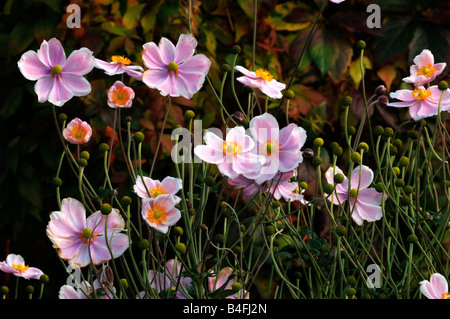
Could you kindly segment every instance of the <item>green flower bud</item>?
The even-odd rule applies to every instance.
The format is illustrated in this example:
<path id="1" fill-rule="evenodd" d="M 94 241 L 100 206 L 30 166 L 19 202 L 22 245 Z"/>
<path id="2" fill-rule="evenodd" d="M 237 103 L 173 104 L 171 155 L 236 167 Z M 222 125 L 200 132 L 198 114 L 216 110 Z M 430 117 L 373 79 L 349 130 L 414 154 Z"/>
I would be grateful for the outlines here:
<path id="1" fill-rule="evenodd" d="M 395 182 L 395 186 L 400 187 L 402 187 L 402 189 L 405 185 L 405 181 L 402 179 L 397 179 Z"/>
<path id="2" fill-rule="evenodd" d="M 344 225 L 341 225 L 337 226 L 335 230 L 336 234 L 336 235 L 341 237 L 346 235 L 347 233 L 347 229 Z"/>
<path id="3" fill-rule="evenodd" d="M 308 187 L 308 184 L 305 182 L 303 181 L 299 183 L 300 188 L 305 189 L 305 191 Z"/>
<path id="4" fill-rule="evenodd" d="M 363 142 L 361 142 L 360 144 L 359 142 L 358 149 L 360 150 L 364 150 L 364 152 L 368 152 L 369 151 L 369 147 L 367 143 Z"/>
<path id="5" fill-rule="evenodd" d="M 229 64 L 225 63 L 221 65 L 220 68 L 221 72 L 231 72 L 232 70 L 231 66 Z"/>
<path id="6" fill-rule="evenodd" d="M 140 250 L 146 250 L 150 248 L 150 244 L 148 240 L 146 239 L 141 239 L 137 244 L 137 245 Z"/>
<path id="7" fill-rule="evenodd" d="M 190 208 L 192 209 L 189 209 L 189 214 L 190 216 L 194 216 L 196 214 L 196 210 L 194 208 Z"/>
<path id="8" fill-rule="evenodd" d="M 136 143 L 142 143 L 144 141 L 145 137 L 143 133 L 139 131 L 134 133 L 133 138 Z"/>
<path id="9" fill-rule="evenodd" d="M 347 296 L 351 297 L 355 295 L 356 293 L 356 289 L 354 288 L 348 288 L 346 294 L 347 292 Z"/>
<path id="10" fill-rule="evenodd" d="M 128 206 L 131 205 L 132 201 L 132 199 L 128 196 L 123 196 L 121 200 L 121 204 L 124 206 Z"/>
<path id="11" fill-rule="evenodd" d="M 344 175 L 340 173 L 339 173 L 335 175 L 334 176 L 334 181 L 337 185 L 338 184 L 342 183 L 345 179 Z"/>
<path id="12" fill-rule="evenodd" d="M 410 131 L 412 132 L 409 132 L 408 137 L 412 140 L 417 140 L 418 138 L 418 133 L 414 131 Z"/>
<path id="13" fill-rule="evenodd" d="M 385 190 L 384 189 L 382 182 L 378 182 L 375 186 L 376 191 L 380 193 L 381 193 Z"/>
<path id="14" fill-rule="evenodd" d="M 81 157 L 78 161 L 78 165 L 81 167 L 86 167 L 88 165 L 88 161 L 86 159 L 82 158 Z"/>
<path id="15" fill-rule="evenodd" d="M 0 287 L 0 294 L 3 295 L 7 295 L 9 292 L 9 288 L 7 286 L 4 286 Z"/>
<path id="16" fill-rule="evenodd" d="M 206 176 L 204 180 L 206 185 L 210 187 L 213 187 L 215 184 L 215 180 L 213 176 L 207 175 L 209 176 Z"/>
<path id="17" fill-rule="evenodd" d="M 184 243 L 177 243 L 175 246 L 175 250 L 181 254 L 185 254 L 186 252 L 186 247 Z"/>
<path id="18" fill-rule="evenodd" d="M 331 194 L 334 190 L 334 185 L 330 184 L 326 184 L 323 188 L 324 192 L 327 194 Z"/>
<path id="19" fill-rule="evenodd" d="M 56 187 L 61 187 L 62 183 L 62 180 L 58 177 L 54 177 L 52 180 L 52 184 Z"/>
<path id="20" fill-rule="evenodd" d="M 418 242 L 418 237 L 416 235 L 412 234 L 407 237 L 407 242 L 411 244 L 417 244 Z"/>
<path id="21" fill-rule="evenodd" d="M 105 152 L 109 151 L 109 147 L 110 148 L 108 144 L 106 143 L 101 143 L 99 146 L 99 151 L 101 152 Z"/>
<path id="22" fill-rule="evenodd" d="M 234 45 L 232 48 L 232 53 L 237 54 L 239 54 L 241 51 L 241 47 L 238 45 Z"/>
<path id="23" fill-rule="evenodd" d="M 312 165 L 316 167 L 321 165 L 322 163 L 322 158 L 319 156 L 314 156 L 314 158 L 312 160 Z"/>
<path id="24" fill-rule="evenodd" d="M 275 227 L 271 225 L 270 225 L 266 227 L 265 230 L 266 235 L 269 236 L 273 235 L 275 232 Z"/>
<path id="25" fill-rule="evenodd" d="M 233 252 L 237 253 L 237 254 L 241 252 L 241 247 L 239 246 L 234 246 L 232 250 L 233 250 Z"/>
<path id="26" fill-rule="evenodd" d="M 82 151 L 80 154 L 80 158 L 85 158 L 83 159 L 89 160 L 90 156 L 90 153 L 87 151 Z"/>
<path id="27" fill-rule="evenodd" d="M 224 241 L 224 236 L 221 234 L 216 234 L 214 237 L 215 242 L 219 243 L 223 243 Z"/>
<path id="28" fill-rule="evenodd" d="M 399 166 L 402 167 L 408 167 L 410 165 L 410 161 L 408 157 L 402 156 L 399 161 Z"/>
<path id="29" fill-rule="evenodd" d="M 245 232 L 246 230 L 246 226 L 242 224 L 241 226 L 240 224 L 240 230 L 241 232 Z"/>
<path id="30" fill-rule="evenodd" d="M 25 292 L 28 294 L 33 294 L 34 292 L 34 287 L 31 285 L 27 285 L 25 288 Z"/>
<path id="31" fill-rule="evenodd" d="M 393 167 L 393 171 L 396 176 L 399 176 L 401 172 L 399 168 L 397 167 Z"/>
<path id="32" fill-rule="evenodd" d="M 388 138 L 393 136 L 394 134 L 394 132 L 392 128 L 391 127 L 387 127 L 384 129 L 383 136 L 383 137 L 387 139 Z"/>
<path id="33" fill-rule="evenodd" d="M 107 215 L 111 213 L 112 209 L 112 206 L 111 205 L 107 203 L 103 203 L 100 208 L 100 210 L 103 215 Z"/>
<path id="34" fill-rule="evenodd" d="M 337 146 L 333 148 L 332 149 L 332 153 L 337 156 L 341 156 L 343 154 L 343 150 L 342 147 L 338 146 Z"/>
<path id="35" fill-rule="evenodd" d="M 361 156 L 358 152 L 354 152 L 351 154 L 351 158 L 352 162 L 356 163 L 360 163 L 361 161 Z"/>
<path id="36" fill-rule="evenodd" d="M 414 188 L 410 185 L 405 185 L 403 189 L 406 195 L 412 194 L 414 190 Z"/>
<path id="37" fill-rule="evenodd" d="M 342 105 L 347 107 L 351 105 L 353 101 L 351 97 L 350 96 L 346 96 L 344 97 L 343 97 L 341 101 Z"/>
<path id="38" fill-rule="evenodd" d="M 60 113 L 58 116 L 58 120 L 61 122 L 63 122 L 67 120 L 67 115 L 64 113 Z"/>
<path id="39" fill-rule="evenodd" d="M 383 134 L 384 130 L 384 128 L 382 126 L 378 125 L 376 126 L 375 127 L 373 131 L 374 136 L 379 136 Z"/>
<path id="40" fill-rule="evenodd" d="M 239 282 L 235 282 L 232 286 L 231 288 L 233 292 L 237 292 L 236 293 L 242 290 L 242 286 Z"/>
<path id="41" fill-rule="evenodd" d="M 354 276 L 351 276 L 347 277 L 347 282 L 349 285 L 354 286 L 356 283 L 356 278 Z"/>
<path id="42" fill-rule="evenodd" d="M 348 126 L 347 129 L 348 135 L 351 136 L 355 134 L 356 132 L 356 128 L 353 126 Z"/>
<path id="43" fill-rule="evenodd" d="M 45 274 L 41 275 L 39 279 L 41 283 L 46 284 L 49 282 L 49 276 Z"/>
<path id="44" fill-rule="evenodd" d="M 324 143 L 323 139 L 321 138 L 316 138 L 313 143 L 314 146 L 319 147 L 323 145 Z"/>
<path id="45" fill-rule="evenodd" d="M 410 197 L 406 196 L 402 196 L 401 198 L 400 196 L 400 204 L 403 206 L 407 206 L 411 204 L 411 200 Z"/>
<path id="46" fill-rule="evenodd" d="M 174 231 L 175 235 L 180 236 L 182 236 L 184 232 L 183 228 L 179 226 L 178 226 L 174 228 Z"/>
<path id="47" fill-rule="evenodd" d="M 390 155 L 394 156 L 397 155 L 398 151 L 397 147 L 392 144 L 390 144 Z"/>
<path id="48" fill-rule="evenodd" d="M 438 88 L 443 91 L 447 90 L 449 87 L 448 83 L 445 81 L 440 81 L 438 85 Z"/>
<path id="49" fill-rule="evenodd" d="M 126 119 L 127 124 L 128 123 L 132 122 L 132 117 L 130 116 L 126 116 L 125 121 Z"/>
<path id="50" fill-rule="evenodd" d="M 366 45 L 366 44 L 363 40 L 359 40 L 356 44 L 356 48 L 359 50 L 361 50 L 365 49 Z"/>
<path id="51" fill-rule="evenodd" d="M 403 142 L 398 138 L 397 138 L 393 141 L 393 145 L 397 147 L 397 148 L 401 148 L 403 146 Z"/>
<path id="52" fill-rule="evenodd" d="M 122 279 L 121 277 L 120 282 L 122 286 L 125 290 L 128 289 L 129 285 L 127 279 L 123 278 Z"/>
<path id="53" fill-rule="evenodd" d="M 289 89 L 289 91 L 288 89 L 285 93 L 286 100 L 287 98 L 288 100 L 294 98 L 295 95 L 293 91 Z"/>
<path id="54" fill-rule="evenodd" d="M 191 110 L 187 110 L 184 114 L 185 120 L 188 121 L 189 121 L 195 118 L 195 113 Z"/>

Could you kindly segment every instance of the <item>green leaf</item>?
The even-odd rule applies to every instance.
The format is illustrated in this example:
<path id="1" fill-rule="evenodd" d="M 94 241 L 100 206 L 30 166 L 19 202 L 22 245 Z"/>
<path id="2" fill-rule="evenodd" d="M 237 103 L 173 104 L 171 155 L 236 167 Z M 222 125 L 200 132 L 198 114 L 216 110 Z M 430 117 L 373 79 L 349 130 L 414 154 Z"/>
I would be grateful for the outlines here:
<path id="1" fill-rule="evenodd" d="M 293 19 L 286 19 L 286 17 L 292 15 L 294 10 L 300 9 L 299 13 L 304 12 L 305 7 L 291 2 L 280 4 L 275 7 L 274 11 L 271 12 L 266 19 L 266 22 L 272 26 L 275 30 L 282 31 L 296 31 L 303 30 L 307 28 L 311 25 L 311 22 L 306 19 L 308 21 L 299 21 L 289 22 Z M 253 1 L 247 1 L 251 3 Z"/>
<path id="2" fill-rule="evenodd" d="M 319 69 L 322 76 L 325 76 L 337 62 L 338 58 L 337 51 L 338 53 L 340 48 L 338 41 L 326 30 L 322 29 L 318 29 L 314 34 L 311 41 L 311 47 L 309 51 L 311 57 L 314 62 Z"/>
<path id="3" fill-rule="evenodd" d="M 138 4 L 140 5 L 136 5 L 128 6 L 125 14 L 123 17 L 123 22 L 127 29 L 128 28 L 134 28 L 141 15 L 142 10 L 143 10 L 146 5 L 147 4 Z"/>

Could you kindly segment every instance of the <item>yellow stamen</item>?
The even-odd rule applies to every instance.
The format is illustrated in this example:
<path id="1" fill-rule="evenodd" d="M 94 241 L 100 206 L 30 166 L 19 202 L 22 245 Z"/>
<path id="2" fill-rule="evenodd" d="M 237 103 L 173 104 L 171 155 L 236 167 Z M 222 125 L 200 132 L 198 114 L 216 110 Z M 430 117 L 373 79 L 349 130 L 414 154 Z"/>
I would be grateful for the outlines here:
<path id="1" fill-rule="evenodd" d="M 21 264 L 17 265 L 18 264 L 13 264 L 12 267 L 13 268 L 16 270 L 21 271 L 25 271 L 29 269 L 29 266 Z"/>
<path id="2" fill-rule="evenodd" d="M 447 292 L 446 292 L 442 294 L 442 299 L 450 299 L 450 294 Z"/>
<path id="3" fill-rule="evenodd" d="M 87 133 L 87 130 L 83 128 L 79 127 L 74 127 L 69 133 L 70 136 L 77 140 L 81 142 L 83 142 Z"/>
<path id="4" fill-rule="evenodd" d="M 418 70 L 417 75 L 422 75 L 426 77 L 427 78 L 431 77 L 436 72 L 436 68 L 434 67 L 430 64 L 426 65 L 428 66 L 423 66 Z"/>
<path id="5" fill-rule="evenodd" d="M 270 81 L 273 80 L 273 76 L 266 70 L 260 68 L 255 71 L 255 74 L 259 77 L 265 79 L 266 81 Z"/>
<path id="6" fill-rule="evenodd" d="M 131 60 L 123 56 L 122 56 L 115 55 L 111 57 L 111 60 L 116 64 L 122 64 L 127 65 L 131 64 Z"/>
<path id="7" fill-rule="evenodd" d="M 242 146 L 239 144 L 235 142 L 224 142 L 223 145 L 223 152 L 227 155 L 231 156 L 236 155 L 242 152 Z"/>
<path id="8" fill-rule="evenodd" d="M 114 92 L 112 96 L 112 100 L 114 104 L 123 105 L 124 105 L 128 102 L 129 98 L 129 94 L 128 93 L 125 89 L 121 89 L 119 88 Z"/>
<path id="9" fill-rule="evenodd" d="M 156 205 L 152 208 L 149 208 L 148 212 L 147 213 L 149 221 L 158 225 L 159 225 L 166 221 L 167 217 L 166 209 L 162 206 L 160 205 Z"/>
<path id="10" fill-rule="evenodd" d="M 167 194 L 168 194 L 166 190 L 162 187 L 160 186 L 156 186 L 152 188 L 148 190 L 149 191 L 151 198 L 155 198 L 160 195 Z"/>
<path id="11" fill-rule="evenodd" d="M 429 90 L 424 88 L 419 88 L 421 89 L 415 89 L 412 94 L 415 99 L 420 100 L 426 99 L 430 97 L 432 94 L 433 93 Z"/>

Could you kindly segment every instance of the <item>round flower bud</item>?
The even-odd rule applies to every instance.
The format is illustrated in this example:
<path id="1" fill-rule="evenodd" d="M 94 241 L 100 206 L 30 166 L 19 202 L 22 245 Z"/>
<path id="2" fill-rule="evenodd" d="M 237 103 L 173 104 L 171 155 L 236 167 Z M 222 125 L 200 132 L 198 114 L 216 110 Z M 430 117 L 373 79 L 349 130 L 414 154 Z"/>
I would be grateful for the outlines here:
<path id="1" fill-rule="evenodd" d="M 231 288 L 233 292 L 237 292 L 236 293 L 242 290 L 242 286 L 239 282 L 235 282 L 232 286 Z"/>
<path id="2" fill-rule="evenodd" d="M 88 165 L 88 161 L 86 159 L 82 158 L 81 157 L 78 161 L 78 165 L 81 167 L 86 167 Z"/>
<path id="3" fill-rule="evenodd" d="M 342 183 L 345 179 L 344 175 L 340 173 L 339 173 L 335 175 L 334 176 L 334 181 L 337 185 L 338 184 Z"/>
<path id="4" fill-rule="evenodd" d="M 101 143 L 99 146 L 99 151 L 101 152 L 105 152 L 109 151 L 109 147 L 110 148 L 108 144 L 106 143 Z"/>
<path id="5" fill-rule="evenodd" d="M 418 242 L 418 237 L 416 235 L 412 234 L 407 237 L 407 242 L 411 244 L 417 244 Z"/>
<path id="6" fill-rule="evenodd" d="M 132 117 L 130 116 L 126 116 L 126 118 L 125 119 L 127 123 L 130 123 L 132 121 Z"/>
<path id="7" fill-rule="evenodd" d="M 215 185 L 215 180 L 213 176 L 208 175 L 208 176 L 205 177 L 204 181 L 207 186 L 212 187 Z"/>
<path id="8" fill-rule="evenodd" d="M 241 47 L 238 45 L 234 45 L 232 48 L 232 53 L 237 54 L 239 54 L 241 51 Z"/>
<path id="9" fill-rule="evenodd" d="M 438 85 L 438 88 L 443 91 L 448 89 L 449 87 L 448 83 L 445 81 L 440 81 Z"/>
<path id="10" fill-rule="evenodd" d="M 143 133 L 139 131 L 135 133 L 134 132 L 133 138 L 136 143 L 141 143 L 143 142 L 145 137 Z"/>
<path id="11" fill-rule="evenodd" d="M 39 279 L 41 283 L 46 284 L 49 282 L 49 276 L 45 274 L 41 275 Z"/>
<path id="12" fill-rule="evenodd" d="M 324 143 L 323 139 L 321 138 L 318 138 L 314 139 L 314 143 L 313 141 L 314 146 L 319 147 L 323 145 Z"/>
<path id="13" fill-rule="evenodd" d="M 346 293 L 347 295 L 347 296 L 351 297 L 355 295 L 356 293 L 356 289 L 354 288 L 348 288 Z"/>
<path id="14" fill-rule="evenodd" d="M 378 182 L 375 186 L 376 191 L 380 193 L 381 193 L 385 190 L 384 189 L 382 182 Z"/>
<path id="15" fill-rule="evenodd" d="M 179 226 L 178 226 L 174 228 L 174 231 L 175 235 L 180 236 L 182 236 L 184 232 L 183 228 Z"/>
<path id="16" fill-rule="evenodd" d="M 373 132 L 374 136 L 379 136 L 383 134 L 384 130 L 384 128 L 382 126 L 378 125 L 376 127 L 375 125 Z"/>
<path id="17" fill-rule="evenodd" d="M 325 184 L 327 185 L 324 185 L 323 189 L 326 194 L 331 194 L 334 190 L 334 185 L 330 184 Z"/>
<path id="18" fill-rule="evenodd" d="M 191 110 L 187 110 L 184 114 L 185 120 L 188 121 L 189 121 L 195 118 L 195 113 Z"/>
<path id="19" fill-rule="evenodd" d="M 336 142 L 332 142 L 330 145 L 331 150 L 332 149 L 339 146 L 340 145 Z"/>
<path id="20" fill-rule="evenodd" d="M 408 157 L 404 156 L 402 156 L 399 161 L 399 166 L 402 167 L 406 167 L 410 165 L 410 161 Z"/>
<path id="21" fill-rule="evenodd" d="M 275 232 L 275 227 L 271 225 L 270 225 L 266 227 L 265 230 L 266 235 L 270 236 L 274 234 Z"/>
<path id="22" fill-rule="evenodd" d="M 184 243 L 177 243 L 175 246 L 176 251 L 180 253 L 181 254 L 185 254 L 186 252 L 186 247 Z"/>
<path id="23" fill-rule="evenodd" d="M 25 292 L 28 294 L 33 294 L 34 292 L 34 287 L 31 285 L 27 285 L 25 288 Z"/>
<path id="24" fill-rule="evenodd" d="M 58 177 L 54 177 L 52 180 L 52 184 L 56 187 L 61 187 L 62 183 L 62 180 Z"/>
<path id="25" fill-rule="evenodd" d="M 395 186 L 400 187 L 402 187 L 402 189 L 405 185 L 405 181 L 402 179 L 397 179 L 395 182 Z"/>
<path id="26" fill-rule="evenodd" d="M 354 152 L 351 154 L 351 158 L 352 162 L 356 163 L 360 163 L 361 161 L 361 156 L 358 152 Z"/>
<path id="27" fill-rule="evenodd" d="M 64 113 L 60 113 L 58 116 L 58 120 L 61 122 L 66 121 L 67 119 L 67 115 Z"/>
<path id="28" fill-rule="evenodd" d="M 402 196 L 401 198 L 400 196 L 400 204 L 403 206 L 407 206 L 411 204 L 411 200 L 410 197 L 406 196 Z"/>
<path id="29" fill-rule="evenodd" d="M 409 132 L 408 137 L 412 140 L 417 140 L 418 138 L 418 133 L 414 131 L 410 131 L 412 132 Z"/>
<path id="30" fill-rule="evenodd" d="M 89 160 L 90 156 L 89 152 L 87 151 L 82 151 L 80 154 L 80 158 L 85 158 L 83 159 Z"/>
<path id="31" fill-rule="evenodd" d="M 393 145 L 397 147 L 397 148 L 401 148 L 403 146 L 403 142 L 398 138 L 397 138 L 393 141 Z"/>
<path id="32" fill-rule="evenodd" d="M 137 245 L 140 250 L 144 250 L 149 249 L 150 245 L 149 241 L 146 239 L 141 239 L 137 244 Z"/>
<path id="33" fill-rule="evenodd" d="M 224 236 L 221 234 L 216 234 L 214 237 L 215 242 L 219 243 L 223 243 L 224 241 Z"/>
<path id="34" fill-rule="evenodd" d="M 221 65 L 220 68 L 221 72 L 231 72 L 232 70 L 231 66 L 229 64 L 225 63 Z"/>
<path id="35" fill-rule="evenodd" d="M 335 230 L 336 234 L 337 235 L 341 237 L 346 235 L 347 233 L 347 229 L 344 225 L 341 225 L 337 226 Z"/>
<path id="36" fill-rule="evenodd" d="M 246 226 L 242 224 L 241 226 L 240 224 L 240 230 L 241 232 L 245 232 L 246 230 Z"/>
<path id="37" fill-rule="evenodd" d="M 290 90 L 290 89 L 286 91 L 285 94 L 286 99 L 290 99 L 294 98 L 295 94 L 292 90 Z"/>
<path id="38" fill-rule="evenodd" d="M 394 174 L 397 176 L 399 176 L 401 172 L 399 168 L 397 167 L 393 167 Z"/>
<path id="39" fill-rule="evenodd" d="M 194 208 L 190 208 L 192 209 L 189 209 L 189 214 L 190 216 L 194 216 L 196 214 L 196 210 Z"/>
<path id="40" fill-rule="evenodd" d="M 315 156 L 312 160 L 312 165 L 316 167 L 321 165 L 322 163 L 322 158 L 319 156 Z"/>
<path id="41" fill-rule="evenodd" d="M 392 128 L 391 127 L 387 127 L 384 129 L 383 136 L 383 137 L 387 138 L 386 139 L 393 136 L 394 134 L 394 132 Z"/>
<path id="42" fill-rule="evenodd" d="M 366 44 L 363 40 L 359 40 L 356 44 L 356 48 L 360 50 L 361 50 L 365 49 L 366 45 Z"/>
<path id="43" fill-rule="evenodd" d="M 394 156 L 397 155 L 398 151 L 397 147 L 392 144 L 390 144 L 390 155 Z"/>
<path id="44" fill-rule="evenodd" d="M 379 103 L 385 105 L 387 105 L 389 103 L 389 99 L 384 95 L 380 95 L 382 96 L 379 96 L 377 100 L 378 102 Z"/>
<path id="45" fill-rule="evenodd" d="M 347 129 L 348 135 L 352 136 L 353 135 L 356 133 L 356 128 L 353 126 L 348 126 Z"/>
<path id="46" fill-rule="evenodd" d="M 121 286 L 125 289 L 128 289 L 129 285 L 127 279 L 123 278 L 121 278 L 120 281 Z"/>
<path id="47" fill-rule="evenodd" d="M 303 181 L 299 183 L 300 188 L 305 189 L 305 191 L 308 187 L 308 184 L 305 182 Z"/>
<path id="48" fill-rule="evenodd" d="M 361 142 L 360 144 L 359 142 L 358 149 L 360 150 L 364 150 L 364 152 L 368 152 L 369 151 L 369 147 L 367 143 L 363 142 Z"/>
<path id="49" fill-rule="evenodd" d="M 343 154 L 343 150 L 342 147 L 338 146 L 336 146 L 332 148 L 332 153 L 337 156 L 341 156 Z"/>
<path id="50" fill-rule="evenodd" d="M 382 95 L 384 95 L 386 92 L 386 87 L 383 85 L 379 85 L 375 90 L 375 94 L 379 96 Z"/>
<path id="51" fill-rule="evenodd" d="M 304 158 L 312 158 L 314 155 L 314 153 L 312 149 L 308 148 L 306 148 L 305 150 L 304 148 L 303 154 Z"/>
<path id="52" fill-rule="evenodd" d="M 245 115 L 241 112 L 239 111 L 237 111 L 232 114 L 233 118 L 234 118 L 240 122 L 241 122 L 245 119 Z"/>
<path id="53" fill-rule="evenodd" d="M 234 251 L 232 252 L 239 253 L 241 252 L 241 247 L 239 246 L 234 246 L 232 250 Z"/>
<path id="54" fill-rule="evenodd" d="M 132 199 L 128 196 L 123 196 L 121 200 L 121 204 L 124 206 L 128 206 L 131 205 L 132 201 Z"/>
<path id="55" fill-rule="evenodd" d="M 112 206 L 111 205 L 107 203 L 103 203 L 100 208 L 100 210 L 103 215 L 107 215 L 111 213 L 112 209 Z"/>
<path id="56" fill-rule="evenodd" d="M 351 105 L 353 101 L 351 97 L 350 96 L 346 96 L 344 97 L 343 97 L 341 101 L 342 105 L 347 107 Z"/>
<path id="57" fill-rule="evenodd" d="M 371 297 L 370 293 L 366 292 L 363 292 L 361 296 L 361 299 L 371 299 Z"/>
<path id="58" fill-rule="evenodd" d="M 4 286 L 0 287 L 0 294 L 5 295 L 7 295 L 9 292 L 9 288 L 7 286 Z"/>
<path id="59" fill-rule="evenodd" d="M 414 190 L 414 189 L 411 185 L 407 185 L 403 187 L 403 189 L 406 195 L 412 194 Z"/>
<path id="60" fill-rule="evenodd" d="M 348 276 L 347 278 L 347 282 L 348 284 L 353 286 L 354 285 L 356 284 L 356 278 L 353 276 Z"/>

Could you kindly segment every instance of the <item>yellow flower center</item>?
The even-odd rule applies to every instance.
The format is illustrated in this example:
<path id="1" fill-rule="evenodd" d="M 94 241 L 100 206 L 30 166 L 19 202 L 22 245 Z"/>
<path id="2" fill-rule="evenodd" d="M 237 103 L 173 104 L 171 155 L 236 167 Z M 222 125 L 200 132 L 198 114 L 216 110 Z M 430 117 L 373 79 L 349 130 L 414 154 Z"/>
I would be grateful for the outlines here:
<path id="1" fill-rule="evenodd" d="M 86 228 L 81 232 L 80 237 L 83 243 L 87 244 L 87 242 L 88 244 L 90 239 L 91 243 L 96 236 L 95 233 L 93 236 L 92 231 L 90 228 Z"/>
<path id="2" fill-rule="evenodd" d="M 51 71 L 51 76 L 53 77 L 55 75 L 61 74 L 62 72 L 62 67 L 60 65 L 57 65 L 53 66 L 53 67 Z"/>
<path id="3" fill-rule="evenodd" d="M 447 292 L 446 292 L 442 294 L 442 299 L 450 299 L 450 294 Z"/>
<path id="4" fill-rule="evenodd" d="M 430 97 L 432 94 L 430 90 L 423 88 L 419 88 L 421 89 L 415 89 L 412 94 L 415 99 L 420 100 L 426 99 Z"/>
<path id="5" fill-rule="evenodd" d="M 112 98 L 113 103 L 119 105 L 124 105 L 128 102 L 129 98 L 129 94 L 128 93 L 125 89 L 121 89 L 119 88 L 113 93 Z"/>
<path id="6" fill-rule="evenodd" d="M 149 221 L 158 225 L 159 225 L 166 221 L 167 217 L 167 215 L 166 211 L 164 207 L 160 205 L 155 205 L 154 207 L 149 209 L 147 213 Z"/>
<path id="7" fill-rule="evenodd" d="M 69 135 L 80 142 L 83 142 L 87 133 L 87 130 L 83 128 L 79 127 L 75 127 L 70 131 Z"/>
<path id="8" fill-rule="evenodd" d="M 352 200 L 356 199 L 356 198 L 358 191 L 356 188 L 354 188 L 350 190 L 350 199 Z"/>
<path id="9" fill-rule="evenodd" d="M 242 146 L 239 144 L 235 142 L 224 142 L 223 145 L 223 151 L 226 155 L 230 155 L 231 156 L 236 155 L 242 152 Z"/>
<path id="10" fill-rule="evenodd" d="M 25 271 L 29 269 L 29 266 L 21 264 L 13 264 L 12 267 L 13 268 L 16 270 L 21 271 Z"/>
<path id="11" fill-rule="evenodd" d="M 282 145 L 276 140 L 267 140 L 267 141 L 263 143 L 260 147 L 260 153 L 265 156 L 270 156 L 274 154 L 278 154 L 282 149 L 281 147 Z"/>
<path id="12" fill-rule="evenodd" d="M 174 73 L 176 77 L 177 74 L 178 75 L 179 72 L 178 68 L 178 64 L 174 62 L 170 62 L 168 66 L 168 72 L 170 73 Z"/>
<path id="13" fill-rule="evenodd" d="M 273 76 L 266 70 L 260 68 L 255 71 L 255 74 L 259 77 L 265 79 L 266 81 L 270 81 L 273 80 Z"/>
<path id="14" fill-rule="evenodd" d="M 436 68 L 434 67 L 430 64 L 426 65 L 428 66 L 423 66 L 418 70 L 417 75 L 422 75 L 426 77 L 427 78 L 431 77 L 436 71 Z"/>
<path id="15" fill-rule="evenodd" d="M 122 56 L 115 55 L 111 57 L 111 60 L 116 64 L 122 64 L 127 65 L 131 64 L 131 60 L 123 56 Z"/>
<path id="16" fill-rule="evenodd" d="M 151 198 L 155 198 L 160 195 L 167 194 L 167 192 L 163 187 L 159 186 L 152 187 L 154 188 L 149 189 L 149 191 Z"/>

